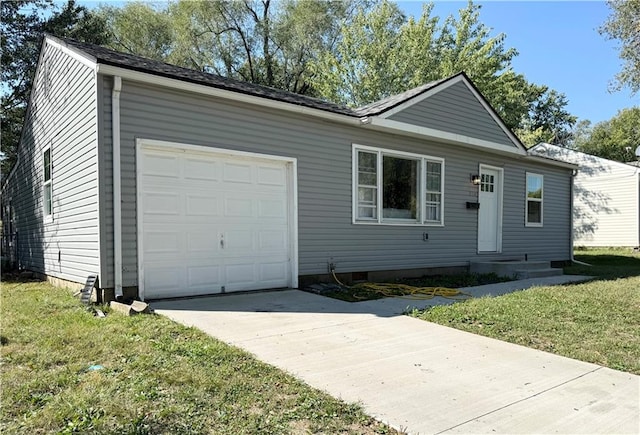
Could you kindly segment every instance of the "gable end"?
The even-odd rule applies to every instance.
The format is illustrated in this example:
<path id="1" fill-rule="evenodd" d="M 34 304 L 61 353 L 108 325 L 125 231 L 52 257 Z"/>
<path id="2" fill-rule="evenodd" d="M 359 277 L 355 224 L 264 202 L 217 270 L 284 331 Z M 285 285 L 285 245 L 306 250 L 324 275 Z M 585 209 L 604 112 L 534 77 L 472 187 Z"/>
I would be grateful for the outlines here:
<path id="1" fill-rule="evenodd" d="M 515 136 L 504 124 L 496 113 L 473 87 L 465 76 L 460 74 L 381 115 L 380 117 L 395 121 L 422 127 L 458 134 L 509 147 L 521 151 L 525 149 Z"/>

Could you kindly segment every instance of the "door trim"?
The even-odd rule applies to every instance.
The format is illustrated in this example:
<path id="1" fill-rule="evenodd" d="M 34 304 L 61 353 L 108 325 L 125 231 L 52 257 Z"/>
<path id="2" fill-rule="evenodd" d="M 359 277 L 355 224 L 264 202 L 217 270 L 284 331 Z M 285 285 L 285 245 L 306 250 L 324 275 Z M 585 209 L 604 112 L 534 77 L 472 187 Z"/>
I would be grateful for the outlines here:
<path id="1" fill-rule="evenodd" d="M 479 244 L 479 237 L 481 229 L 480 226 L 480 215 L 478 212 L 477 227 L 478 232 L 477 235 L 477 254 L 493 254 L 502 252 L 503 215 L 504 168 L 481 163 L 479 166 L 479 174 L 482 174 L 482 169 L 488 169 L 497 171 L 499 175 L 499 179 L 497 184 L 498 188 L 498 193 L 497 197 L 498 205 L 498 216 L 496 242 L 496 251 L 481 251 Z M 481 186 L 478 185 L 478 197 L 479 199 Z M 479 207 L 483 207 L 481 203 Z"/>
<path id="2" fill-rule="evenodd" d="M 138 294 L 141 300 L 145 301 L 144 278 L 143 233 L 141 207 L 141 170 L 140 166 L 143 149 L 172 150 L 211 154 L 216 154 L 222 156 L 251 159 L 259 159 L 286 163 L 288 199 L 287 199 L 289 226 L 289 237 L 290 273 L 289 284 L 290 288 L 298 288 L 298 207 L 297 164 L 297 159 L 289 157 L 256 153 L 219 148 L 150 139 L 138 138 L 136 142 L 136 227 L 138 272 L 137 277 Z"/>

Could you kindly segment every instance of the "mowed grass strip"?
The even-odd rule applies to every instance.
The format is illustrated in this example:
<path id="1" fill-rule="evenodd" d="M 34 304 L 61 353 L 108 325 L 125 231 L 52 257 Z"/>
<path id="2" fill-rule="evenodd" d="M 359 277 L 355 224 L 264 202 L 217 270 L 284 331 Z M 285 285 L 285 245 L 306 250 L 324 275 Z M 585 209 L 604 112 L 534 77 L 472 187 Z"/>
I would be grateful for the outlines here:
<path id="1" fill-rule="evenodd" d="M 53 287 L 45 283 L 3 283 L 1 294 L 1 384 L 0 433 L 91 433 L 170 434 L 341 433 L 367 434 L 396 432 L 366 416 L 358 406 L 344 403 L 306 385 L 277 369 L 257 360 L 247 353 L 216 340 L 195 329 L 181 326 L 161 316 L 147 315 L 128 317 L 113 314 L 101 319 L 88 312 L 68 290 Z"/>
<path id="2" fill-rule="evenodd" d="M 474 299 L 448 306 L 440 306 L 411 313 L 417 318 L 494 338 L 640 375 L 640 256 L 628 250 L 595 250 L 580 252 L 579 260 L 594 264 L 593 267 L 572 266 L 569 272 L 599 276 L 595 280 L 580 284 L 543 287 L 538 287 L 499 297 Z"/>

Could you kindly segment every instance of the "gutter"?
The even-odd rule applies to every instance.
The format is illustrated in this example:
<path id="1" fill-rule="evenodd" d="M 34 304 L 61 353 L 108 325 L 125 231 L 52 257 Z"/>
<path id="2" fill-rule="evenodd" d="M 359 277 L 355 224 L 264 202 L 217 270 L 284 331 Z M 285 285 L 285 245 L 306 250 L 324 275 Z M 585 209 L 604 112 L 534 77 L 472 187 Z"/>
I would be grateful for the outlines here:
<path id="1" fill-rule="evenodd" d="M 113 76 L 112 107 L 112 128 L 113 190 L 113 220 L 114 242 L 114 279 L 115 297 L 117 301 L 123 298 L 122 280 L 122 218 L 121 195 L 121 155 L 120 132 L 120 94 L 122 86 L 122 81 L 120 76 Z"/>
<path id="2" fill-rule="evenodd" d="M 162 86 L 203 95 L 207 95 L 268 108 L 286 111 L 356 126 L 361 125 L 360 118 L 305 106 L 289 102 L 285 102 L 263 97 L 223 89 L 205 85 L 129 69 L 102 63 L 98 63 L 96 72 L 106 75 L 112 75 L 128 80 Z"/>

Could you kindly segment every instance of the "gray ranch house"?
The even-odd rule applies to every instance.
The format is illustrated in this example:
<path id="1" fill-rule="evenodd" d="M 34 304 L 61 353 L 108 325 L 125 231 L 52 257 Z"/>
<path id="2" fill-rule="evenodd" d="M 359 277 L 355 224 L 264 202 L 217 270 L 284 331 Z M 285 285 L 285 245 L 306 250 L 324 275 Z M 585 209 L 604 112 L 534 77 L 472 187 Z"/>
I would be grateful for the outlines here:
<path id="1" fill-rule="evenodd" d="M 65 283 L 83 283 L 89 275 L 99 275 L 99 286 L 106 299 L 117 297 L 151 299 L 273 288 L 297 288 L 300 281 L 326 278 L 331 265 L 342 277 L 371 280 L 466 268 L 474 261 L 523 259 L 566 262 L 572 256 L 571 197 L 573 164 L 529 154 L 463 72 L 354 110 L 312 98 L 190 70 L 70 40 L 46 36 L 40 54 L 16 163 L 2 187 L 4 228 L 17 234 L 19 266 Z"/>

